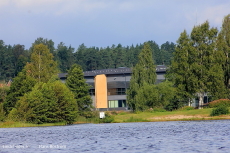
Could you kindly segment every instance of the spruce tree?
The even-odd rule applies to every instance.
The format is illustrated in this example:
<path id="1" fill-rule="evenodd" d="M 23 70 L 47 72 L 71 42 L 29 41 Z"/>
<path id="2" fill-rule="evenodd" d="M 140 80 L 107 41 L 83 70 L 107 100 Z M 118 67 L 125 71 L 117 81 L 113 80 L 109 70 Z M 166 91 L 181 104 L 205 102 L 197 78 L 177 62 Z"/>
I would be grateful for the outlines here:
<path id="1" fill-rule="evenodd" d="M 148 43 L 145 43 L 143 48 L 138 57 L 139 61 L 138 62 L 132 70 L 132 74 L 130 82 L 130 88 L 127 92 L 127 102 L 129 106 L 133 111 L 142 110 L 145 108 L 144 103 L 140 104 L 141 102 L 138 101 L 136 97 L 140 89 L 141 88 L 145 85 L 151 85 L 155 83 L 156 79 L 156 67 L 153 60 L 151 47 L 150 46 Z"/>
<path id="2" fill-rule="evenodd" d="M 92 106 L 92 100 L 89 94 L 89 87 L 84 78 L 83 71 L 81 67 L 79 65 L 75 64 L 74 64 L 68 72 L 66 83 L 67 87 L 72 91 L 76 100 L 77 106 L 78 104 L 79 113 L 85 113 L 82 111 L 89 111 Z"/>
<path id="3" fill-rule="evenodd" d="M 5 100 L 3 106 L 4 104 L 4 110 L 5 110 L 7 114 L 15 107 L 15 105 L 19 99 L 21 97 L 26 93 L 31 91 L 35 84 L 36 84 L 36 80 L 32 77 L 26 75 L 26 69 L 23 69 L 22 72 L 19 72 L 18 76 L 14 78 L 12 83 L 8 92 Z"/>
<path id="4" fill-rule="evenodd" d="M 192 97 L 193 99 L 193 94 L 195 93 L 195 89 L 193 88 L 192 87 L 191 83 L 193 74 L 191 70 L 191 63 L 193 59 L 190 54 L 190 44 L 191 42 L 189 36 L 186 31 L 183 31 L 180 35 L 179 39 L 177 41 L 177 45 L 173 54 L 174 55 L 171 66 L 167 73 L 166 77 L 171 81 L 173 82 L 177 90 L 177 95 L 176 97 L 178 101 L 178 103 L 185 103 L 190 105 L 190 101 Z"/>

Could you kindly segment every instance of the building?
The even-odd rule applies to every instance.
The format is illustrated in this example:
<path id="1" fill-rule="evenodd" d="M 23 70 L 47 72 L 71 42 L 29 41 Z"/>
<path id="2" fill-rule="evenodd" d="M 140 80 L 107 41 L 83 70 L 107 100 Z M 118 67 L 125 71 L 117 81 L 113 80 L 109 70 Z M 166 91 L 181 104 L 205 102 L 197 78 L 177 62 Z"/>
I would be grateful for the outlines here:
<path id="1" fill-rule="evenodd" d="M 89 92 L 91 96 L 93 101 L 93 105 L 96 109 L 103 110 L 109 110 L 114 109 L 119 110 L 123 110 L 127 109 L 126 96 L 126 90 L 129 88 L 131 76 L 132 73 L 131 68 L 121 67 L 120 68 L 112 69 L 106 69 L 89 71 L 85 71 L 84 73 L 84 77 L 86 81 L 90 86 L 90 88 Z M 165 79 L 164 75 L 166 72 L 166 66 L 162 65 L 158 65 L 156 68 L 157 78 L 157 84 Z M 58 75 L 62 82 L 65 82 L 67 73 L 62 73 Z"/>

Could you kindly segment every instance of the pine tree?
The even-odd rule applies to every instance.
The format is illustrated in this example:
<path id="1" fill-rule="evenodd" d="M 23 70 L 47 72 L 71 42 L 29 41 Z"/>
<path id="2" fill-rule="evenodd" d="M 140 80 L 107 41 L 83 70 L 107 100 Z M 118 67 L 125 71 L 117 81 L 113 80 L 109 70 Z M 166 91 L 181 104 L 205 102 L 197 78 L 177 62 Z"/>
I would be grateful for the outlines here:
<path id="1" fill-rule="evenodd" d="M 74 55 L 73 57 L 74 47 L 73 49 L 70 45 L 69 47 L 65 46 L 65 45 L 62 41 L 59 45 L 58 43 L 57 52 L 57 56 L 58 58 L 60 71 L 63 73 L 66 73 L 69 68 L 70 70 L 71 65 L 73 65 L 74 61 Z"/>
<path id="2" fill-rule="evenodd" d="M 89 111 L 92 106 L 92 100 L 89 94 L 89 87 L 84 78 L 83 71 L 81 67 L 79 65 L 75 64 L 74 64 L 68 72 L 66 83 L 67 87 L 72 91 L 76 100 L 78 107 L 80 113 L 83 113 L 83 111 Z"/>
<path id="3" fill-rule="evenodd" d="M 127 101 L 130 108 L 134 111 L 139 110 L 143 110 L 144 108 L 144 106 L 140 104 L 136 97 L 140 89 L 141 88 L 145 85 L 151 85 L 155 83 L 156 79 L 156 67 L 153 60 L 151 47 L 150 46 L 148 43 L 145 43 L 143 48 L 139 55 L 139 60 L 135 67 L 132 70 L 133 73 L 132 74 L 130 82 L 130 88 L 127 92 Z"/>

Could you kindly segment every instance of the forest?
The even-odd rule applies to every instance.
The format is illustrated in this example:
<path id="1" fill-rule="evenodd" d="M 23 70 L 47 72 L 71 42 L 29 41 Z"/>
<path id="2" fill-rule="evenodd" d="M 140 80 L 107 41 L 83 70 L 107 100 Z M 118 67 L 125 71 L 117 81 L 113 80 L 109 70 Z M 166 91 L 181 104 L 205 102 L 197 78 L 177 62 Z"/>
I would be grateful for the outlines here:
<path id="1" fill-rule="evenodd" d="M 70 46 L 66 46 L 62 41 L 56 47 L 52 39 L 48 39 L 40 37 L 35 40 L 35 41 L 27 51 L 23 44 L 10 45 L 6 45 L 3 40 L 0 40 L 0 55 L 1 53 L 0 62 L 0 80 L 7 81 L 14 78 L 23 68 L 27 62 L 30 62 L 30 56 L 35 45 L 41 43 L 47 46 L 50 51 L 53 55 L 55 61 L 57 61 L 60 74 L 61 73 L 66 73 L 74 63 L 81 65 L 83 71 L 87 71 L 99 69 L 115 68 L 122 67 L 132 67 L 136 64 L 138 59 L 138 55 L 142 49 L 144 43 L 135 45 L 127 46 L 122 46 L 121 44 L 109 46 L 105 48 L 100 47 L 88 47 L 82 44 L 76 49 Z M 170 65 L 170 60 L 175 49 L 175 44 L 171 42 L 166 42 L 160 46 L 153 41 L 148 41 L 152 49 L 153 53 L 153 59 L 157 65 Z"/>

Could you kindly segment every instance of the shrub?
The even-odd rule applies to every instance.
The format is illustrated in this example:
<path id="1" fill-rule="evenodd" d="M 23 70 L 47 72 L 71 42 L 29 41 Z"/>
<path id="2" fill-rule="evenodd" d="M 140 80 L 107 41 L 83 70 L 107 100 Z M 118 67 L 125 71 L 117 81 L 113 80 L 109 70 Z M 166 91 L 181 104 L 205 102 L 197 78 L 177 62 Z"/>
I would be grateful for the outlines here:
<path id="1" fill-rule="evenodd" d="M 107 111 L 105 114 L 105 118 L 101 119 L 100 122 L 103 123 L 110 123 L 114 122 L 114 116 L 110 115 Z"/>
<path id="2" fill-rule="evenodd" d="M 228 107 L 223 106 L 219 106 L 215 108 L 214 108 L 211 113 L 210 116 L 217 116 L 222 115 L 229 114 L 229 110 Z"/>
<path id="3" fill-rule="evenodd" d="M 154 107 L 153 112 L 165 112 L 167 111 L 163 108 L 155 108 Z"/>
<path id="4" fill-rule="evenodd" d="M 228 99 L 218 99 L 220 100 L 216 100 L 209 103 L 208 106 L 211 108 L 213 108 L 221 106 L 230 107 L 230 100 Z"/>
<path id="5" fill-rule="evenodd" d="M 3 109 L 3 103 L 0 103 L 0 122 L 5 120 L 5 113 Z"/>
<path id="6" fill-rule="evenodd" d="M 80 114 L 80 116 L 82 116 L 86 118 L 86 119 L 93 118 L 97 118 L 99 116 L 99 112 L 97 111 L 82 111 Z"/>

